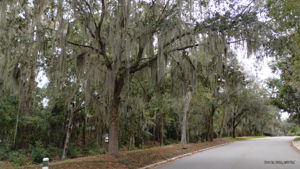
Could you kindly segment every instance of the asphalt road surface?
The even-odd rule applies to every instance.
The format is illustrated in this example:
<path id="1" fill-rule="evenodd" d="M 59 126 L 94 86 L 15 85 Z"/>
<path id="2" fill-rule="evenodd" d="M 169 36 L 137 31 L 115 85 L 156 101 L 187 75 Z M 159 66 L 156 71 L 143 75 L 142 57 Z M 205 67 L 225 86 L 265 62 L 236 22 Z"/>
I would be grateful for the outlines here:
<path id="1" fill-rule="evenodd" d="M 236 142 L 223 146 L 212 149 L 179 159 L 175 161 L 171 162 L 160 167 L 159 169 L 300 169 L 300 153 L 293 148 L 290 143 L 294 137 L 267 137 Z"/>

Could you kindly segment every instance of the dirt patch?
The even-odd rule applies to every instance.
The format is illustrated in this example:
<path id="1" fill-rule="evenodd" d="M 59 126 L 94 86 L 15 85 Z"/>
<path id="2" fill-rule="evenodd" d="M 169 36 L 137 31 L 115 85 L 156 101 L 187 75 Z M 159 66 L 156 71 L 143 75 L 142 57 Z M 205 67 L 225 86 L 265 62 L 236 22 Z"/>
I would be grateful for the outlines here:
<path id="1" fill-rule="evenodd" d="M 151 148 L 142 150 L 137 150 L 125 152 L 121 152 L 119 158 L 114 158 L 106 154 L 106 155 L 95 156 L 85 157 L 55 162 L 50 163 L 49 169 L 133 169 L 142 167 L 151 164 L 171 158 L 179 155 L 195 151 L 222 144 L 232 142 L 228 139 L 217 139 L 212 142 L 208 142 L 196 144 L 189 144 L 187 149 L 182 149 L 181 145 L 177 144 L 160 147 Z M 40 169 L 40 166 L 34 166 L 32 167 L 27 167 L 24 169 Z"/>
<path id="2" fill-rule="evenodd" d="M 0 161 L 0 169 L 14 169 L 15 168 L 12 164 L 8 162 Z"/>

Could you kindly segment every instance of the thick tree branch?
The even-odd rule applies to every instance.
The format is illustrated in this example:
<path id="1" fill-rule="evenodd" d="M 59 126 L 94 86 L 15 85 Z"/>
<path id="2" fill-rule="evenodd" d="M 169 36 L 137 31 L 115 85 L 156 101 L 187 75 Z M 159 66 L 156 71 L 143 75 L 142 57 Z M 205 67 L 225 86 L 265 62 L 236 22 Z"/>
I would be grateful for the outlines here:
<path id="1" fill-rule="evenodd" d="M 110 68 L 111 70 L 111 62 L 106 54 L 107 53 L 102 52 L 104 51 L 99 51 L 99 50 L 93 47 L 88 45 L 84 45 L 69 41 L 66 42 L 68 43 L 75 46 L 85 48 L 90 49 L 96 53 L 99 54 L 103 56 L 105 60 L 105 64 L 109 70 Z"/>
<path id="2" fill-rule="evenodd" d="M 142 59 L 143 54 L 144 50 L 145 47 L 140 45 L 139 48 L 137 56 L 134 63 L 133 63 L 131 67 L 133 68 L 138 66 L 140 62 Z"/>
<path id="3" fill-rule="evenodd" d="M 170 50 L 166 52 L 167 54 L 177 51 L 181 51 L 192 48 L 202 45 L 205 45 L 203 44 L 196 43 L 196 44 L 184 46 L 185 47 L 180 47 L 173 49 Z"/>
<path id="4" fill-rule="evenodd" d="M 131 73 L 135 73 L 135 72 L 144 68 L 151 64 L 151 63 L 157 59 L 158 55 L 156 55 L 151 58 L 149 58 L 149 60 L 145 62 L 140 64 L 140 63 L 142 56 L 144 48 L 140 48 L 139 52 L 138 53 L 138 57 L 139 59 L 137 61 L 132 67 L 131 65 L 129 72 Z M 166 55 L 176 51 L 180 51 L 195 47 L 199 46 L 201 44 L 195 44 L 193 45 L 189 45 L 184 47 L 173 49 L 164 53 Z M 190 59 L 189 62 L 191 62 Z M 192 65 L 193 67 L 195 66 L 193 65 Z"/>
<path id="5" fill-rule="evenodd" d="M 184 76 L 184 72 L 182 67 L 178 61 L 174 58 L 172 58 L 175 62 L 178 67 L 179 67 L 181 75 L 183 80 L 185 80 Z"/>
<path id="6" fill-rule="evenodd" d="M 196 68 L 194 64 L 192 63 L 191 58 L 186 55 L 183 55 L 184 58 L 189 62 L 193 69 L 194 70 L 196 70 Z"/>
<path id="7" fill-rule="evenodd" d="M 161 20 L 162 19 L 167 7 L 168 7 L 170 0 L 168 0 L 165 5 L 158 19 L 157 23 L 159 23 Z"/>
<path id="8" fill-rule="evenodd" d="M 157 61 L 157 57 L 159 56 L 156 55 L 150 58 L 149 59 L 149 60 L 142 63 L 141 63 L 135 67 L 130 67 L 129 70 L 130 73 L 134 73 L 150 65 L 152 64 L 150 63 L 153 63 L 156 59 Z"/>
<path id="9" fill-rule="evenodd" d="M 101 11 L 102 9 L 101 13 L 102 11 L 100 18 L 100 20 L 97 26 L 97 28 L 99 32 L 99 34 L 100 34 L 102 26 L 106 12 L 106 10 L 105 12 L 106 8 L 104 0 L 101 0 L 102 6 Z"/>
<path id="10" fill-rule="evenodd" d="M 177 35 L 164 44 L 163 47 L 166 48 L 174 44 L 174 42 L 187 36 L 189 36 L 199 32 L 207 29 L 211 29 L 218 26 L 220 17 L 219 19 L 218 17 L 215 18 L 210 18 L 204 21 L 200 24 L 201 23 L 197 23 L 193 29 L 189 31 L 185 32 L 181 34 Z M 155 56 L 149 59 L 149 60 L 141 64 L 140 63 L 141 57 L 134 65 L 130 67 L 130 73 L 133 73 L 148 66 L 150 63 L 156 60 L 158 56 L 157 55 Z M 192 48 L 196 47 L 200 45 L 204 45 L 206 44 L 202 44 L 196 43 L 197 44 L 193 44 L 185 46 L 172 49 L 168 50 L 170 51 L 165 52 L 165 54 L 169 54 L 173 52 L 186 50 Z M 233 21 L 228 25 L 231 25 L 224 30 L 221 31 L 225 31 L 229 29 L 230 29 L 236 25 L 238 25 L 240 22 L 240 18 L 236 16 L 239 16 L 243 15 L 244 10 L 242 12 L 234 17 L 232 17 Z M 228 44 L 233 43 L 235 43 L 243 40 L 245 39 L 239 39 L 241 40 L 228 42 Z M 225 102 L 217 106 L 219 106 L 225 103 L 227 101 L 223 101 Z M 246 7 L 247 8 L 248 8 L 250 4 Z"/>
<path id="11" fill-rule="evenodd" d="M 66 42 L 68 43 L 75 46 L 80 47 L 87 48 L 93 50 L 95 52 L 99 53 L 99 50 L 93 47 L 88 45 L 84 45 L 69 41 Z"/>
<path id="12" fill-rule="evenodd" d="M 186 32 L 176 36 L 173 38 L 168 42 L 163 45 L 164 49 L 165 48 L 169 46 L 175 42 L 175 41 L 184 37 L 192 34 L 193 33 L 189 31 L 187 32 Z"/>
<path id="13" fill-rule="evenodd" d="M 102 9 L 101 9 L 102 11 L 98 25 L 96 25 L 96 33 L 97 37 L 96 37 L 98 41 L 99 45 L 99 47 L 104 58 L 107 66 L 110 70 L 111 68 L 111 64 L 112 64 L 107 55 L 106 50 L 106 44 L 105 44 L 101 35 L 101 32 L 104 19 L 106 13 L 105 9 L 106 10 L 105 4 L 104 0 L 101 0 L 102 5 Z"/>

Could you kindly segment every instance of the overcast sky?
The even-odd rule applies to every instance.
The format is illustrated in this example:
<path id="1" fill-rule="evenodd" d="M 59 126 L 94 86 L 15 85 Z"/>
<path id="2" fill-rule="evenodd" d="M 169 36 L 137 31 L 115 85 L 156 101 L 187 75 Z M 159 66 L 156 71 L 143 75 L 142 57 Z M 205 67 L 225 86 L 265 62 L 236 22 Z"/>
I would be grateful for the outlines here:
<path id="1" fill-rule="evenodd" d="M 269 65 L 270 64 L 271 64 L 274 59 L 274 58 L 267 57 L 262 59 L 257 60 L 255 57 L 251 57 L 247 58 L 247 56 L 240 55 L 239 57 L 238 55 L 238 59 L 240 63 L 244 68 L 248 75 L 253 76 L 254 76 L 257 81 L 261 83 L 263 83 L 269 78 L 279 78 L 279 75 L 274 73 L 272 73 L 272 71 Z"/>
<path id="2" fill-rule="evenodd" d="M 255 80 L 261 84 L 262 86 L 266 87 L 265 83 L 267 79 L 272 78 L 279 78 L 279 74 L 273 73 L 269 65 L 271 64 L 274 59 L 274 58 L 269 57 L 265 57 L 265 58 L 258 60 L 254 58 L 256 57 L 248 57 L 244 54 L 241 54 L 237 57 L 240 63 L 244 68 L 246 73 L 251 76 L 255 77 Z M 282 114 L 281 112 L 281 119 L 285 120 L 286 119 L 290 116 L 289 115 L 287 112 L 283 112 Z"/>

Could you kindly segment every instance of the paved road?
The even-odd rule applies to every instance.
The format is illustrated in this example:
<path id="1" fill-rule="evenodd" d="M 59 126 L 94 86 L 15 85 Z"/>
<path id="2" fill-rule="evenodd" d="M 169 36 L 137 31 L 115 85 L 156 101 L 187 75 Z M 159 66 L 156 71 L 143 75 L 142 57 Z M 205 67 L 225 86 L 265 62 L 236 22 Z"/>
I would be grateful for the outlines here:
<path id="1" fill-rule="evenodd" d="M 206 151 L 195 154 L 191 156 L 185 157 L 160 167 L 159 169 L 300 169 L 300 153 L 296 151 L 292 146 L 291 148 L 290 142 L 294 137 L 269 137 L 267 138 L 262 138 L 242 141 L 236 142 L 223 146 Z"/>

